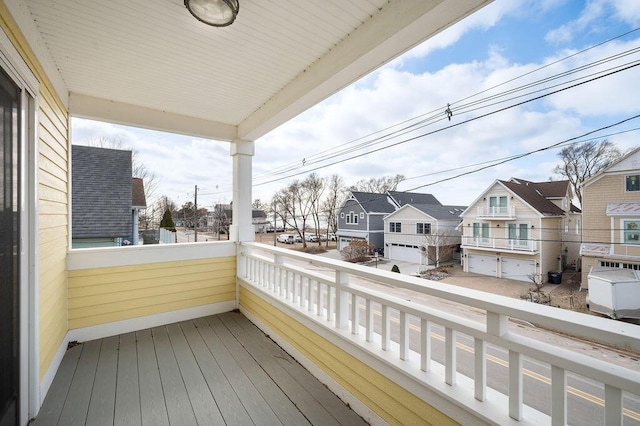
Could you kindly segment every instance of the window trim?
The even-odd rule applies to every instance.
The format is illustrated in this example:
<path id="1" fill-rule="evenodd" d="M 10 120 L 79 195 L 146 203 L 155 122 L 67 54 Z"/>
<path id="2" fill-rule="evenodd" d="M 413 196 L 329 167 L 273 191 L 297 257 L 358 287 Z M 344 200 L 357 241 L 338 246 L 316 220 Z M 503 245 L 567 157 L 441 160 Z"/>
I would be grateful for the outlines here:
<path id="1" fill-rule="evenodd" d="M 640 246 L 640 218 L 621 218 L 620 221 L 620 240 L 621 244 L 625 245 L 634 246 Z M 627 224 L 633 224 L 636 226 L 633 228 L 627 228 Z M 629 238 L 628 240 L 626 235 L 633 236 L 633 239 Z"/>
<path id="2" fill-rule="evenodd" d="M 419 235 L 431 235 L 431 223 L 427 222 L 417 222 L 416 225 L 416 234 Z M 422 227 L 422 232 L 420 231 L 419 227 Z"/>
<path id="3" fill-rule="evenodd" d="M 640 174 L 628 174 L 630 175 L 625 175 L 624 184 L 624 188 L 625 192 L 636 192 L 640 191 Z M 631 178 L 635 178 L 636 189 L 629 190 L 629 179 Z"/>
<path id="4" fill-rule="evenodd" d="M 402 223 L 398 221 L 390 221 L 389 224 L 389 232 L 392 233 L 401 233 L 402 231 Z"/>

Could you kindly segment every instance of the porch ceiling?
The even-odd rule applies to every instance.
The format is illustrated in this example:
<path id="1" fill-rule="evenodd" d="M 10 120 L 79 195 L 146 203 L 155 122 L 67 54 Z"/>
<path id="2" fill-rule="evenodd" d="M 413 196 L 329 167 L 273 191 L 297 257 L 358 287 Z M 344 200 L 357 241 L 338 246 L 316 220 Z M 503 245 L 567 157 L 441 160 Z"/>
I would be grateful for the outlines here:
<path id="1" fill-rule="evenodd" d="M 64 0 L 3 0 L 32 26 L 31 42 L 40 48 L 58 74 L 51 80 L 66 98 L 72 115 L 223 140 L 242 139 L 254 140 L 482 6 L 491 0 L 296 0 L 240 0 L 240 11 L 235 24 L 225 28 L 213 28 L 200 23 L 191 16 L 181 0 L 104 0 L 86 1 Z"/>

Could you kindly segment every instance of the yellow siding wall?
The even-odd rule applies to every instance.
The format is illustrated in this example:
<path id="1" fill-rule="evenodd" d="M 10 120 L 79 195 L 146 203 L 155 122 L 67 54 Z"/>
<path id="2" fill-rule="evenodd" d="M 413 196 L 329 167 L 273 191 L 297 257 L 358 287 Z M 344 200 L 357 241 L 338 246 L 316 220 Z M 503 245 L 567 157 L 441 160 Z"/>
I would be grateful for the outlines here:
<path id="1" fill-rule="evenodd" d="M 456 425 L 456 422 L 405 389 L 381 375 L 377 371 L 310 330 L 268 303 L 245 287 L 240 288 L 240 303 L 242 307 L 257 317 L 277 333 L 281 338 L 285 339 L 306 357 L 383 419 L 392 425 Z"/>
<path id="2" fill-rule="evenodd" d="M 235 300 L 236 294 L 236 257 L 224 257 L 213 259 L 205 259 L 74 270 L 69 271 L 69 328 L 73 329 L 101 324 L 214 303 Z"/>
<path id="3" fill-rule="evenodd" d="M 68 225 L 68 116 L 66 108 L 61 101 L 18 27 L 11 17 L 4 3 L 0 1 L 0 25 L 40 82 L 40 91 L 38 99 L 38 175 L 39 265 L 39 315 L 40 377 L 47 371 L 59 346 L 67 333 L 66 288 L 67 281 L 66 264 Z"/>

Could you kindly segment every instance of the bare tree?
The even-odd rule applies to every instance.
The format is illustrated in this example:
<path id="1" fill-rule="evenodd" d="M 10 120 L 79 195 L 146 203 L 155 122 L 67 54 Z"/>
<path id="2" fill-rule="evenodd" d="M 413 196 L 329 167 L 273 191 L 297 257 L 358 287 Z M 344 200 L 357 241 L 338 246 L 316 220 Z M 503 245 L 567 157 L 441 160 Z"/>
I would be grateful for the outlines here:
<path id="1" fill-rule="evenodd" d="M 306 248 L 305 232 L 309 218 L 312 213 L 315 194 L 309 189 L 313 187 L 312 179 L 308 178 L 303 182 L 296 180 L 287 187 L 281 190 L 276 194 L 275 198 L 277 213 L 285 224 L 293 228 L 302 239 L 303 247 Z"/>
<path id="2" fill-rule="evenodd" d="M 350 191 L 357 191 L 383 194 L 388 191 L 394 191 L 401 181 L 405 180 L 405 176 L 399 174 L 394 176 L 386 176 L 378 178 L 362 179 L 360 180 L 354 185 L 349 188 Z"/>
<path id="3" fill-rule="evenodd" d="M 337 216 L 338 210 L 341 206 L 344 196 L 344 182 L 343 178 L 336 174 L 334 174 L 327 179 L 327 194 L 322 204 L 321 209 L 325 217 L 327 224 L 327 235 L 329 232 L 333 233 L 337 232 Z M 327 239 L 327 246 L 328 244 L 328 237 Z"/>
<path id="4" fill-rule="evenodd" d="M 583 181 L 607 167 L 621 157 L 621 152 L 617 149 L 613 143 L 605 139 L 599 142 L 594 141 L 571 145 L 564 148 L 558 153 L 562 163 L 555 167 L 554 172 L 569 180 L 573 192 L 581 206 L 582 198 L 582 194 L 581 185 Z"/>
<path id="5" fill-rule="evenodd" d="M 213 218 L 213 231 L 217 233 L 218 237 L 219 241 L 221 233 L 229 234 L 231 223 L 231 210 L 229 205 L 225 204 L 215 204 L 212 214 Z"/>
<path id="6" fill-rule="evenodd" d="M 302 183 L 305 195 L 308 199 L 311 215 L 314 225 L 316 235 L 319 235 L 320 231 L 321 198 L 325 188 L 325 181 L 315 173 L 311 173 Z M 318 237 L 318 245 L 321 245 L 320 240 Z"/>
<path id="7" fill-rule="evenodd" d="M 459 240 L 459 236 L 453 235 L 448 229 L 440 232 L 436 232 L 425 235 L 424 243 L 421 249 L 421 253 L 423 261 L 422 265 L 433 265 L 437 268 L 443 262 L 451 260 L 457 244 Z"/>

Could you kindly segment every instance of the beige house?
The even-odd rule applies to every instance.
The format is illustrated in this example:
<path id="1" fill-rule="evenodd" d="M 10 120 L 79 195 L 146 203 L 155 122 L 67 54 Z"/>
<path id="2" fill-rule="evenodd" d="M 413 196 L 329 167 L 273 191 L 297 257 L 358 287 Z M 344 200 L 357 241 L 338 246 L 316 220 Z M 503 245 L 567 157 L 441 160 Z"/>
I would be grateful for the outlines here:
<path id="1" fill-rule="evenodd" d="M 580 253 L 582 257 L 582 288 L 588 288 L 587 276 L 592 267 L 619 268 L 640 270 L 640 148 L 633 151 L 609 167 L 583 182 L 582 187 L 583 227 L 582 231 L 583 239 Z"/>
<path id="2" fill-rule="evenodd" d="M 445 206 L 438 204 L 406 204 L 384 218 L 384 233 L 385 257 L 391 260 L 404 261 L 419 264 L 421 269 L 426 269 L 427 266 L 452 260 L 460 244 L 460 232 L 457 227 L 460 222 L 460 215 L 466 207 L 460 206 Z"/>
<path id="3" fill-rule="evenodd" d="M 576 265 L 579 242 L 579 234 L 575 234 L 579 228 L 580 214 L 578 209 L 572 205 L 569 181 L 532 182 L 521 179 L 513 178 L 507 181 L 497 180 L 474 201 L 462 214 L 462 233 L 463 265 L 464 271 L 502 278 L 507 278 L 530 283 L 534 276 L 546 282 L 549 273 L 562 271 L 567 265 Z"/>

